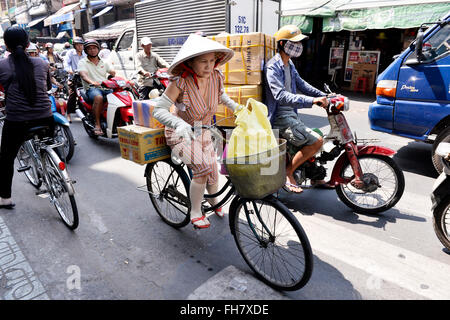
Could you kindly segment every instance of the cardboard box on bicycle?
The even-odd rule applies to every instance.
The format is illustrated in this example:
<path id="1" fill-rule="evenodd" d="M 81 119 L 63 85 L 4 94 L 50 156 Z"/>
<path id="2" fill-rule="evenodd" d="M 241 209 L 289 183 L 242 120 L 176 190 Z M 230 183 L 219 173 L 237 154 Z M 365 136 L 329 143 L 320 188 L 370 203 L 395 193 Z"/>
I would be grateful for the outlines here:
<path id="1" fill-rule="evenodd" d="M 233 100 L 238 103 L 245 106 L 249 98 L 252 98 L 258 101 L 262 102 L 262 85 L 225 85 L 225 91 L 228 96 Z M 235 121 L 236 117 L 234 117 L 232 111 L 222 104 L 219 104 L 218 107 L 217 112 L 215 115 L 217 126 L 224 127 L 236 127 Z"/>
<path id="2" fill-rule="evenodd" d="M 134 101 L 132 105 L 134 117 L 134 123 L 137 125 L 155 129 L 160 128 L 164 128 L 164 125 L 155 119 L 152 115 L 154 109 L 157 103 L 160 98 L 156 98 L 154 99 L 145 100 L 139 101 Z M 175 109 L 175 105 L 171 105 L 170 112 L 174 113 Z"/>
<path id="3" fill-rule="evenodd" d="M 164 128 L 154 129 L 136 125 L 128 125 L 130 126 L 118 127 L 118 134 L 122 158 L 129 160 L 142 165 L 148 163 L 164 159 L 170 157 L 171 149 L 166 144 L 164 132 Z"/>

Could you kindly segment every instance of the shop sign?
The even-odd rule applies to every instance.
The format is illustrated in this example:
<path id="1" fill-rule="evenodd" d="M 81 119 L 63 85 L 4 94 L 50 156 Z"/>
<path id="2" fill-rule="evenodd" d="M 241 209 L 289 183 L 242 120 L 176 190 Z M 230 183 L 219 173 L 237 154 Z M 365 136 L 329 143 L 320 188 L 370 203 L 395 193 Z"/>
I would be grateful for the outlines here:
<path id="1" fill-rule="evenodd" d="M 344 81 L 352 81 L 352 77 L 353 69 L 355 64 L 369 64 L 376 65 L 376 75 L 378 71 L 380 51 L 351 51 L 350 49 L 347 53 L 345 71 L 344 77 Z"/>

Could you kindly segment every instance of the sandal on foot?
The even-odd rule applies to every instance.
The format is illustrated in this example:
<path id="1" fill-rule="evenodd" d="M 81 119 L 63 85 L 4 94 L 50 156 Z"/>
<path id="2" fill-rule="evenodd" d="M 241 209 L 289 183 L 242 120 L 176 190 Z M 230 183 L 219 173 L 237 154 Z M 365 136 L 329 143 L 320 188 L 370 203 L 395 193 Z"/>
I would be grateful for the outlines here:
<path id="1" fill-rule="evenodd" d="M 0 209 L 12 209 L 16 206 L 15 205 L 14 203 L 9 203 L 11 204 L 0 204 Z"/>
<path id="2" fill-rule="evenodd" d="M 104 134 L 101 128 L 95 128 L 93 132 L 94 132 L 94 134 L 98 136 L 102 136 Z"/>
<path id="3" fill-rule="evenodd" d="M 222 210 L 222 207 L 219 208 L 215 210 L 214 211 L 217 216 L 221 218 L 223 218 L 225 214 Z"/>
<path id="4" fill-rule="evenodd" d="M 205 215 L 201 217 L 191 219 L 191 223 L 193 224 L 194 228 L 202 229 L 209 228 L 210 226 L 210 224 Z"/>
<path id="5" fill-rule="evenodd" d="M 283 189 L 287 191 L 293 193 L 295 193 L 299 194 L 303 192 L 302 188 L 298 185 L 287 182 L 286 182 L 284 186 L 283 185 Z M 298 188 L 301 190 L 299 191 L 295 191 L 291 188 Z"/>

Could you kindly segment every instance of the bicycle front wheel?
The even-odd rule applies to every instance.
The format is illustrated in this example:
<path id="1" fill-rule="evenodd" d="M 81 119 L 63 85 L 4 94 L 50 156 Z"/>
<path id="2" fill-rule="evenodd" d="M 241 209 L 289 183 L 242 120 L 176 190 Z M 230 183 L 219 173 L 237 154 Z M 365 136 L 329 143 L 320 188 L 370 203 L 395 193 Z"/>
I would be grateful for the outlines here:
<path id="1" fill-rule="evenodd" d="M 145 173 L 147 188 L 150 198 L 159 216 L 168 224 L 176 228 L 181 228 L 188 224 L 190 220 L 190 208 L 189 191 L 190 181 L 185 171 L 182 166 L 174 164 L 170 159 L 154 162 L 147 165 Z"/>
<path id="2" fill-rule="evenodd" d="M 310 244 L 305 232 L 298 221 L 289 210 L 289 209 L 273 196 L 269 196 L 261 200 L 239 199 L 235 205 L 230 209 L 231 222 L 230 226 L 237 246 L 245 261 L 261 280 L 275 289 L 291 291 L 300 289 L 309 281 L 313 268 L 313 256 Z"/>
<path id="3" fill-rule="evenodd" d="M 77 228 L 79 223 L 78 211 L 74 195 L 69 195 L 64 177 L 59 166 L 47 152 L 43 152 L 43 157 L 46 164 L 48 183 L 48 187 L 51 199 L 58 213 L 62 219 L 64 224 L 70 229 L 73 230 Z"/>

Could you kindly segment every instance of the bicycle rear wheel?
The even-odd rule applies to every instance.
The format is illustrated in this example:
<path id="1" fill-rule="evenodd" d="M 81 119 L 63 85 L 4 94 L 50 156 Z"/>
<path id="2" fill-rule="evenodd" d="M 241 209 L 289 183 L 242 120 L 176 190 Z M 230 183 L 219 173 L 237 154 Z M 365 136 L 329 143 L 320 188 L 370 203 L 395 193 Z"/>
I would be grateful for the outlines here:
<path id="1" fill-rule="evenodd" d="M 62 219 L 64 224 L 70 229 L 73 230 L 77 228 L 79 223 L 78 211 L 74 195 L 69 195 L 64 177 L 59 166 L 47 152 L 43 152 L 43 160 L 46 164 L 49 191 L 51 199 L 58 213 Z"/>
<path id="2" fill-rule="evenodd" d="M 174 164 L 170 159 L 154 162 L 147 165 L 145 173 L 147 188 L 151 200 L 158 214 L 165 222 L 173 227 L 178 228 L 185 227 L 190 221 L 190 210 L 189 189 L 190 181 L 182 166 Z"/>
<path id="3" fill-rule="evenodd" d="M 36 162 L 34 161 L 33 157 L 27 150 L 24 144 L 31 144 L 31 141 L 25 141 L 21 146 L 16 157 L 19 163 L 20 167 L 24 168 L 25 167 L 31 167 L 24 171 L 25 174 L 30 183 L 38 190 L 42 184 L 42 180 L 40 178 L 39 173 Z"/>
<path id="4" fill-rule="evenodd" d="M 298 221 L 289 210 L 289 209 L 273 196 L 269 196 L 261 200 L 240 199 L 234 202 L 230 210 L 231 230 L 238 248 L 245 261 L 261 280 L 275 289 L 291 291 L 300 289 L 309 281 L 313 268 L 313 256 L 309 241 L 303 229 Z"/>

